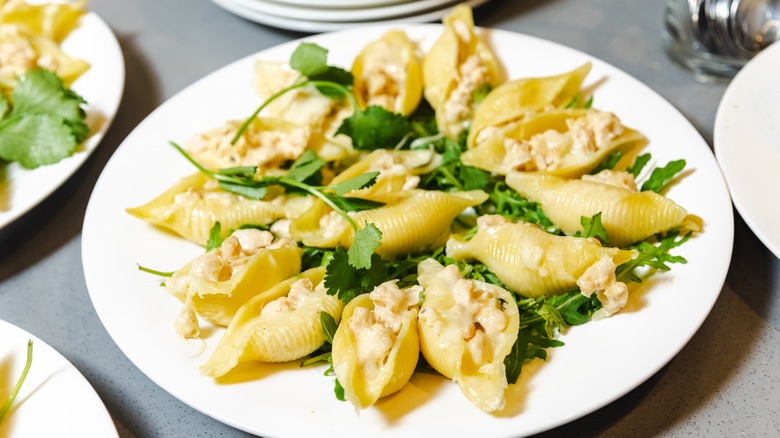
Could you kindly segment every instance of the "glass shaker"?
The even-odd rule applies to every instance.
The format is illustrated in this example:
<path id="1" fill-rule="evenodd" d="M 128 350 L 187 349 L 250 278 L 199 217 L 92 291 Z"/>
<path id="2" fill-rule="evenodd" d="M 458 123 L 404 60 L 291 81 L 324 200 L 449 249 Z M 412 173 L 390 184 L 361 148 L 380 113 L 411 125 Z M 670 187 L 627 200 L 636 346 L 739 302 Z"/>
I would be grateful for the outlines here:
<path id="1" fill-rule="evenodd" d="M 666 0 L 662 33 L 666 52 L 674 62 L 691 71 L 698 80 L 706 82 L 730 79 L 758 52 L 778 39 L 780 16 L 780 0 Z"/>

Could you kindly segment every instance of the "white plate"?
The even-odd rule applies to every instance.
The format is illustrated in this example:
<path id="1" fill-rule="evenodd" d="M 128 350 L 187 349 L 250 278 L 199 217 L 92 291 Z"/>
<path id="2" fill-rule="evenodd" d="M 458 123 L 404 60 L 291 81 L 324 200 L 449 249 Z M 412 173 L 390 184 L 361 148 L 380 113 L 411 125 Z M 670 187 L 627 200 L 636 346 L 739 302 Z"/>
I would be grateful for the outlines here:
<path id="1" fill-rule="evenodd" d="M 424 23 L 438 20 L 451 11 L 453 6 L 449 6 L 432 11 L 400 18 L 372 21 L 350 22 L 332 22 L 317 20 L 308 20 L 292 19 L 268 14 L 258 10 L 245 7 L 233 0 L 212 0 L 215 4 L 232 13 L 249 20 L 262 24 L 282 29 L 314 33 L 335 31 L 371 25 L 404 24 L 413 23 Z M 469 0 L 464 2 L 474 8 L 490 0 Z"/>
<path id="2" fill-rule="evenodd" d="M 104 21 L 94 13 L 90 12 L 81 17 L 79 25 L 62 44 L 63 51 L 72 56 L 87 60 L 92 67 L 73 83 L 72 89 L 82 96 L 87 102 L 86 108 L 91 135 L 74 154 L 53 165 L 43 166 L 33 170 L 26 169 L 15 163 L 0 165 L 0 229 L 16 220 L 46 198 L 68 179 L 85 161 L 96 148 L 110 125 L 117 111 L 123 93 L 125 72 L 124 61 L 120 47 L 112 31 Z"/>
<path id="3" fill-rule="evenodd" d="M 297 364 L 259 366 L 258 371 L 239 374 L 231 384 L 217 384 L 197 371 L 217 344 L 223 329 L 208 330 L 204 355 L 193 357 L 200 345 L 183 342 L 174 332 L 173 323 L 181 304 L 159 286 L 159 278 L 137 271 L 136 263 L 164 271 L 177 269 L 204 250 L 127 215 L 124 208 L 145 204 L 193 169 L 167 142 L 184 142 L 189 136 L 218 126 L 228 119 L 247 117 L 260 102 L 249 85 L 256 59 L 285 61 L 300 42 L 290 42 L 235 62 L 193 84 L 157 109 L 128 136 L 100 175 L 87 209 L 81 243 L 86 283 L 97 314 L 118 346 L 139 369 L 172 395 L 205 414 L 246 431 L 270 437 L 457 436 L 503 437 L 532 434 L 574 420 L 603 406 L 630 391 L 660 369 L 684 346 L 706 317 L 721 290 L 728 269 L 733 240 L 733 215 L 727 188 L 711 151 L 692 125 L 674 107 L 640 82 L 611 66 L 578 51 L 527 36 L 496 30 L 482 30 L 514 78 L 565 73 L 589 60 L 594 64 L 586 85 L 600 83 L 595 94 L 596 107 L 615 112 L 628 124 L 647 135 L 654 161 L 660 164 L 683 157 L 689 163 L 683 180 L 669 189 L 668 196 L 704 219 L 704 231 L 675 251 L 689 261 L 646 281 L 647 289 L 633 294 L 627 308 L 613 318 L 573 328 L 561 337 L 567 346 L 550 351 L 550 360 L 527 368 L 521 383 L 510 387 L 506 412 L 496 416 L 485 414 L 467 401 L 456 385 L 437 376 L 418 374 L 401 392 L 358 414 L 351 405 L 335 400 L 332 377 L 323 377 L 324 366 L 301 369 Z M 347 67 L 366 42 L 379 37 L 390 28 L 381 26 L 322 35 L 304 39 L 330 49 L 330 63 Z M 427 50 L 443 29 L 441 25 L 401 26 Z"/>
<path id="4" fill-rule="evenodd" d="M 28 339 L 33 339 L 33 359 L 31 367 L 20 391 L 0 425 L 0 437 L 114 437 L 118 435 L 112 419 L 100 398 L 90 384 L 70 362 L 46 343 L 10 323 L 0 320 L 0 377 L 0 407 L 6 400 L 26 364 Z"/>
<path id="5" fill-rule="evenodd" d="M 352 22 L 390 19 L 412 15 L 420 15 L 424 13 L 451 7 L 460 2 L 459 0 L 418 0 L 412 2 L 366 9 L 341 10 L 308 8 L 302 8 L 277 4 L 272 1 L 258 0 L 233 0 L 236 4 L 261 13 L 289 19 L 329 22 Z"/>
<path id="6" fill-rule="evenodd" d="M 321 9 L 325 8 L 336 9 L 353 9 L 370 8 L 389 5 L 391 4 L 410 3 L 418 0 L 272 0 L 276 3 L 292 5 L 301 8 L 308 8 L 312 7 Z"/>
<path id="7" fill-rule="evenodd" d="M 780 258 L 780 196 L 778 192 L 780 185 L 780 79 L 780 44 L 773 44 L 745 65 L 728 86 L 719 106 L 715 121 L 714 136 L 714 150 L 727 181 L 735 207 L 750 228 L 774 255 Z"/>

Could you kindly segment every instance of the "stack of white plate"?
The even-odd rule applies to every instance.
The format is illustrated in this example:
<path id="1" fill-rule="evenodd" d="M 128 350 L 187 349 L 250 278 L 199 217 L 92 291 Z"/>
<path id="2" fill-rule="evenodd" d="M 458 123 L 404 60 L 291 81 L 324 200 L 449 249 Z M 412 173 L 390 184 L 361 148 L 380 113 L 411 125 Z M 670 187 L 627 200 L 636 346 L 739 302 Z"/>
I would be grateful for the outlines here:
<path id="1" fill-rule="evenodd" d="M 420 23 L 436 21 L 440 19 L 459 3 L 466 3 L 474 8 L 490 0 L 314 0 L 211 0 L 217 5 L 237 15 L 259 23 L 283 29 L 314 33 L 331 31 L 374 24 L 403 23 Z"/>

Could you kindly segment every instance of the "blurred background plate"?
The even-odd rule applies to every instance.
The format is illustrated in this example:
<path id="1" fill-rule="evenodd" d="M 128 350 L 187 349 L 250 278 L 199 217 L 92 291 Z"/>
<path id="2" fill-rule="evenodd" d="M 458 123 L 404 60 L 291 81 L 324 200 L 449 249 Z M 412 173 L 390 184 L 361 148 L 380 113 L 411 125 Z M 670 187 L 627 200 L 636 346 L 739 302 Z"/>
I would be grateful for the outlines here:
<path id="1" fill-rule="evenodd" d="M 233 0 L 236 4 L 261 13 L 290 19 L 329 22 L 364 22 L 410 16 L 454 6 L 462 0 L 421 0 L 373 8 L 355 9 L 344 9 L 338 10 L 334 9 L 304 8 L 282 5 L 266 0 Z"/>
<path id="2" fill-rule="evenodd" d="M 412 3 L 418 0 L 271 0 L 275 3 L 290 5 L 302 8 L 335 9 L 354 9 L 369 8 L 394 4 L 408 3 Z"/>
<path id="3" fill-rule="evenodd" d="M 780 257 L 780 167 L 780 44 L 771 45 L 746 64 L 728 86 L 717 111 L 714 130 L 714 150 L 727 182 L 735 207 L 750 228 L 775 256 Z"/>

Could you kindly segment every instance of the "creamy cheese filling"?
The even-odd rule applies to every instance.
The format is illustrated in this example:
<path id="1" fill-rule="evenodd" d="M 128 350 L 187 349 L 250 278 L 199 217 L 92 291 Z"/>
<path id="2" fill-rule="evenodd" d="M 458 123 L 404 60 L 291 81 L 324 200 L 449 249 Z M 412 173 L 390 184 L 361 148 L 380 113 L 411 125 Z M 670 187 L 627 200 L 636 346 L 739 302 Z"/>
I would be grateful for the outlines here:
<path id="1" fill-rule="evenodd" d="M 605 255 L 585 271 L 581 277 L 577 280 L 577 284 L 584 296 L 589 297 L 595 292 L 603 307 L 595 312 L 592 319 L 596 320 L 611 316 L 625 306 L 628 300 L 629 291 L 625 283 L 617 281 L 615 273 L 616 266 L 611 257 L 607 255 Z"/>
<path id="2" fill-rule="evenodd" d="M 605 169 L 593 175 L 584 175 L 580 178 L 584 181 L 592 181 L 619 187 L 625 188 L 634 192 L 638 191 L 634 176 L 632 174 L 625 171 Z"/>
<path id="3" fill-rule="evenodd" d="M 312 294 L 314 291 L 314 285 L 310 279 L 302 278 L 291 284 L 290 290 L 287 296 L 281 297 L 267 303 L 260 312 L 260 318 L 269 318 L 284 317 L 284 315 L 291 313 L 302 306 Z"/>
<path id="4" fill-rule="evenodd" d="M 377 375 L 386 362 L 397 337 L 401 331 L 408 314 L 419 302 L 419 297 L 422 290 L 421 286 L 413 286 L 402 290 L 396 285 L 397 279 L 380 284 L 368 295 L 374 305 L 374 309 L 370 310 L 364 307 L 357 307 L 349 321 L 348 326 L 356 338 L 356 350 L 358 362 L 367 378 L 371 378 Z"/>

